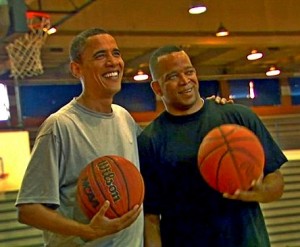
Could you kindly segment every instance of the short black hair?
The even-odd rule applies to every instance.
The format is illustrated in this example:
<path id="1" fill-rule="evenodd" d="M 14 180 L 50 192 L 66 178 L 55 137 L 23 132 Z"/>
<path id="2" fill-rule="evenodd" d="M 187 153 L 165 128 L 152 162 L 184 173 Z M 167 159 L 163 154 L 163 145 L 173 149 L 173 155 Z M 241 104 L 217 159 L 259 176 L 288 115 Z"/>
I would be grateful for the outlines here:
<path id="1" fill-rule="evenodd" d="M 156 67 L 158 62 L 158 58 L 165 55 L 171 54 L 171 53 L 183 51 L 183 49 L 177 46 L 173 45 L 165 45 L 167 46 L 163 46 L 155 50 L 152 54 L 149 61 L 149 66 L 151 75 L 153 80 L 156 80 L 157 78 L 157 74 Z"/>
<path id="2" fill-rule="evenodd" d="M 84 49 L 86 44 L 86 40 L 90 37 L 95 35 L 104 34 L 109 34 L 106 30 L 98 28 L 90 28 L 80 33 L 74 37 L 70 45 L 69 53 L 70 59 L 71 61 L 80 62 L 82 53 Z"/>

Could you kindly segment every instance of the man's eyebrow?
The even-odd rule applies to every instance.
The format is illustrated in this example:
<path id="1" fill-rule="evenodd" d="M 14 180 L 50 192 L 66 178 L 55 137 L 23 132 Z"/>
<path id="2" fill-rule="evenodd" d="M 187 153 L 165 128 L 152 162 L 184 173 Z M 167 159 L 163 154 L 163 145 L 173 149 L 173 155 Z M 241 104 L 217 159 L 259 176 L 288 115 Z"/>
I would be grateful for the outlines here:
<path id="1" fill-rule="evenodd" d="M 100 50 L 96 52 L 93 54 L 93 56 L 94 58 L 98 56 L 99 55 L 105 54 L 107 52 L 104 50 Z"/>
<path id="2" fill-rule="evenodd" d="M 171 75 L 177 74 L 178 72 L 174 70 L 175 71 L 170 71 L 169 73 L 165 74 L 165 77 L 167 77 Z"/>
<path id="3" fill-rule="evenodd" d="M 98 55 L 102 55 L 106 53 L 106 50 L 100 50 L 96 52 L 93 54 L 93 57 L 97 57 Z M 122 53 L 120 51 L 120 49 L 116 48 L 115 48 L 111 51 L 116 52 Z"/>
<path id="4" fill-rule="evenodd" d="M 188 65 L 190 66 L 185 67 L 185 69 L 194 69 L 196 68 L 192 65 Z"/>
<path id="5" fill-rule="evenodd" d="M 174 70 L 175 71 L 171 71 L 165 75 L 167 76 L 179 73 L 178 71 Z M 184 70 L 191 69 L 195 69 L 194 66 L 190 65 L 185 67 L 184 66 Z"/>
<path id="6" fill-rule="evenodd" d="M 113 51 L 116 52 L 117 50 L 117 52 L 121 53 L 120 49 L 118 48 L 114 48 Z"/>

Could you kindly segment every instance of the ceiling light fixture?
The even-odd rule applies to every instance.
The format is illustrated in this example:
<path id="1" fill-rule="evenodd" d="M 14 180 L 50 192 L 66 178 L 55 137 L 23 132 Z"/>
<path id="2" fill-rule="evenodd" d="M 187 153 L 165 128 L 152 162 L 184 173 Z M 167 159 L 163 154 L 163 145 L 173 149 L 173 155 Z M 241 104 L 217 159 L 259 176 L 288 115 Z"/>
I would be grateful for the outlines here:
<path id="1" fill-rule="evenodd" d="M 198 4 L 193 4 L 189 9 L 189 13 L 192 14 L 199 14 L 203 13 L 207 10 L 206 6 L 202 5 L 204 4 L 196 3 Z"/>
<path id="2" fill-rule="evenodd" d="M 254 49 L 254 51 L 253 49 L 249 55 L 247 55 L 247 59 L 250 60 L 255 60 L 259 59 L 263 57 L 263 53 L 259 52 L 258 51 Z"/>
<path id="3" fill-rule="evenodd" d="M 216 35 L 217 37 L 221 37 L 228 36 L 229 35 L 229 31 L 224 27 L 222 23 L 220 23 L 220 25 L 218 29 L 217 30 Z"/>
<path id="4" fill-rule="evenodd" d="M 135 76 L 132 78 L 136 81 L 143 81 L 148 79 L 150 77 L 141 70 L 139 70 Z"/>
<path id="5" fill-rule="evenodd" d="M 281 72 L 279 69 L 274 66 L 271 66 L 267 72 L 266 73 L 267 76 L 275 76 L 280 74 Z"/>

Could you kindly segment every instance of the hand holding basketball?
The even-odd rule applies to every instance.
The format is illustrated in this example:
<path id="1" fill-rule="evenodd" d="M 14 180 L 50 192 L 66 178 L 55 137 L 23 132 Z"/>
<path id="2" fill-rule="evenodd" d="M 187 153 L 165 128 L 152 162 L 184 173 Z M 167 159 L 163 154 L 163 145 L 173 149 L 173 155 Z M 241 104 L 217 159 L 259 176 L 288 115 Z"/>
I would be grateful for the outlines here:
<path id="1" fill-rule="evenodd" d="M 100 209 L 93 217 L 88 225 L 90 234 L 84 237 L 84 239 L 89 240 L 91 240 L 107 236 L 113 234 L 122 230 L 126 228 L 132 224 L 138 217 L 142 210 L 142 207 L 138 207 L 136 206 L 131 210 L 120 217 L 114 219 L 110 219 L 105 216 L 106 212 L 109 208 L 110 207 L 110 203 L 106 200 Z"/>
<path id="2" fill-rule="evenodd" d="M 237 200 L 239 200 L 251 202 L 262 202 L 262 196 L 264 192 L 265 194 L 265 188 L 263 184 L 263 177 L 264 179 L 263 173 L 258 179 L 251 184 L 251 186 L 250 190 L 244 191 L 246 190 L 237 190 L 234 194 L 224 193 L 223 192 L 223 197 L 230 199 Z"/>
<path id="3" fill-rule="evenodd" d="M 211 130 L 205 137 L 199 147 L 198 156 L 198 167 L 203 178 L 211 187 L 222 193 L 227 193 L 232 194 L 237 190 L 249 190 L 253 181 L 259 179 L 259 178 L 263 172 L 264 164 L 264 150 L 257 136 L 251 131 L 245 127 L 233 124 L 225 124 Z"/>

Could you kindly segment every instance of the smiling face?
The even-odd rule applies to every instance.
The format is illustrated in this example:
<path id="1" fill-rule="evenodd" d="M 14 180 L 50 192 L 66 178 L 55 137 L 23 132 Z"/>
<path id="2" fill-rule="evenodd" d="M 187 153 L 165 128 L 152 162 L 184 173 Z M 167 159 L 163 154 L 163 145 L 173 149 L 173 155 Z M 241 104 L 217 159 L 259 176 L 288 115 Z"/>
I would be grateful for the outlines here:
<path id="1" fill-rule="evenodd" d="M 200 97 L 199 91 L 199 85 L 195 69 L 192 65 L 190 60 L 187 54 L 183 51 L 179 51 L 158 57 L 157 63 L 155 67 L 155 71 L 157 76 L 157 80 L 152 82 L 152 87 L 156 94 L 158 94 L 162 99 L 168 112 L 174 115 L 185 115 L 193 113 L 200 109 L 202 105 L 202 101 Z"/>
<path id="2" fill-rule="evenodd" d="M 86 41 L 85 46 L 78 62 L 73 61 L 71 64 L 71 68 L 73 75 L 81 80 L 84 86 L 85 94 L 99 98 L 99 97 L 106 98 L 113 97 L 121 88 L 121 83 L 124 67 L 124 62 L 122 59 L 120 51 L 114 38 L 108 34 L 99 34 L 89 37 Z"/>

